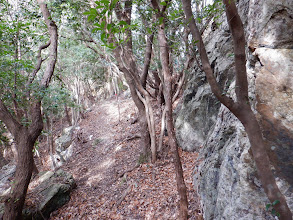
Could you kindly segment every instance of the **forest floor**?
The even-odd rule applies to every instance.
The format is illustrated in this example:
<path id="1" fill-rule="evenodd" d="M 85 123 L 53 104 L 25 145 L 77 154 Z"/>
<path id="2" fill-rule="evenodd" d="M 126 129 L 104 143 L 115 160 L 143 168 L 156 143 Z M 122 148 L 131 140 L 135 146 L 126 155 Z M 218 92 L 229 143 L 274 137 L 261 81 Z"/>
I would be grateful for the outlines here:
<path id="1" fill-rule="evenodd" d="M 71 200 L 64 206 L 51 214 L 51 220 L 70 219 L 168 219 L 178 219 L 178 211 L 177 204 L 179 199 L 176 186 L 175 174 L 172 159 L 172 153 L 168 150 L 167 141 L 168 137 L 165 137 L 164 144 L 164 150 L 159 154 L 159 158 L 155 164 L 143 163 L 139 159 L 141 149 L 139 145 L 139 123 L 132 124 L 131 121 L 136 115 L 134 104 L 130 98 L 123 99 L 119 99 L 120 118 L 118 112 L 118 103 L 115 99 L 103 101 L 93 106 L 89 112 L 85 114 L 85 118 L 80 122 L 77 137 L 74 142 L 75 146 L 74 152 L 72 158 L 64 165 L 60 168 L 72 173 L 78 187 L 71 194 Z M 197 153 L 184 152 L 180 151 L 185 180 L 188 189 L 189 211 L 189 219 L 201 219 L 200 205 L 198 203 L 197 194 L 192 184 L 192 177 L 196 163 Z M 159 116 L 159 110 L 155 109 L 156 115 Z M 157 126 L 159 132 L 159 122 Z"/>

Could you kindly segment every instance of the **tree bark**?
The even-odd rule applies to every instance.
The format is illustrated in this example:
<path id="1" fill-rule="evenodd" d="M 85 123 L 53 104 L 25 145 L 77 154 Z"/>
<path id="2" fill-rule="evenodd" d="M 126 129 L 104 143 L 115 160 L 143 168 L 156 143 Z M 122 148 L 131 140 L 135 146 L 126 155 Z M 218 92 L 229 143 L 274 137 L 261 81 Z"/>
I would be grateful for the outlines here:
<path id="1" fill-rule="evenodd" d="M 31 177 L 33 169 L 33 163 L 34 165 L 32 150 L 37 137 L 41 133 L 41 129 L 36 132 L 34 136 L 30 135 L 28 129 L 23 127 L 19 131 L 15 141 L 18 148 L 18 162 L 16 167 L 16 171 L 13 183 L 12 181 L 10 194 L 5 203 L 5 207 L 4 212 L 3 219 L 7 220 L 22 219 L 22 210 L 26 195 L 27 190 Z"/>
<path id="2" fill-rule="evenodd" d="M 151 149 L 152 157 L 152 162 L 155 162 L 156 158 L 155 128 L 153 117 L 153 112 L 152 107 L 150 101 L 150 96 L 143 86 L 138 74 L 138 71 L 132 49 L 132 38 L 131 31 L 132 30 L 128 29 L 125 34 L 125 42 L 123 46 L 118 46 L 114 51 L 116 60 L 117 60 L 120 71 L 123 72 L 130 89 L 132 97 L 139 111 L 140 118 L 141 132 L 141 141 L 144 154 L 148 156 L 147 152 Z M 124 21 L 128 24 L 132 23 L 131 22 L 132 0 L 127 0 L 123 9 L 119 1 L 116 5 L 115 11 L 117 16 L 120 21 Z M 146 58 L 145 72 L 149 71 L 148 70 L 148 58 Z"/>
<path id="3" fill-rule="evenodd" d="M 145 55 L 144 66 L 141 77 L 141 82 L 143 87 L 146 88 L 146 84 L 147 80 L 148 72 L 151 60 L 152 51 L 152 47 L 154 34 L 149 35 L 151 36 L 147 36 L 146 48 Z"/>
<path id="4" fill-rule="evenodd" d="M 28 127 L 23 126 L 9 111 L 2 100 L 0 98 L 0 120 L 5 123 L 6 126 L 15 139 L 18 153 L 18 159 L 14 181 L 11 188 L 11 192 L 5 202 L 4 213 L 3 218 L 6 220 L 22 219 L 22 211 L 28 186 L 31 178 L 34 163 L 33 158 L 33 147 L 36 140 L 40 134 L 43 128 L 43 123 L 41 111 L 41 99 L 35 97 L 31 99 L 30 117 L 32 121 Z M 43 0 L 38 0 L 46 24 L 50 35 L 50 50 L 48 63 L 42 79 L 41 78 L 40 88 L 47 88 L 53 74 L 57 58 L 57 48 L 58 40 L 57 27 L 51 17 L 47 7 Z"/>
<path id="5" fill-rule="evenodd" d="M 150 154 L 151 148 L 151 141 L 149 129 L 148 125 L 146 112 L 145 107 L 142 101 L 140 100 L 136 91 L 135 84 L 133 79 L 128 76 L 130 75 L 124 73 L 125 75 L 125 77 L 130 89 L 132 98 L 138 109 L 139 113 L 139 119 L 141 138 L 141 144 L 143 152 L 142 153 L 144 158 L 148 158 Z"/>
<path id="6" fill-rule="evenodd" d="M 249 139 L 254 160 L 256 165 L 257 173 L 266 194 L 271 203 L 273 203 L 276 201 L 281 201 L 273 207 L 280 215 L 280 220 L 292 220 L 292 214 L 287 204 L 286 200 L 284 196 L 279 189 L 276 183 L 275 178 L 272 172 L 268 155 L 266 151 L 265 143 L 263 139 L 261 130 L 258 122 L 254 114 L 249 106 L 243 106 L 242 111 L 238 117 L 244 126 L 247 133 Z"/>
<path id="7" fill-rule="evenodd" d="M 188 206 L 187 191 L 184 179 L 182 167 L 178 150 L 178 147 L 176 139 L 173 121 L 172 100 L 172 79 L 169 62 L 169 54 L 168 45 L 165 33 L 165 20 L 159 25 L 158 34 L 158 38 L 160 49 L 160 57 L 162 65 L 162 69 L 164 81 L 164 90 L 163 90 L 166 106 L 165 105 L 166 111 L 166 122 L 170 147 L 173 154 L 173 160 L 175 169 L 176 179 L 177 188 L 179 196 L 179 219 L 184 220 L 188 218 Z M 151 0 L 152 5 L 157 12 L 156 14 L 157 18 L 164 17 L 164 12 L 166 9 L 164 6 L 161 10 L 156 0 Z"/>
<path id="8" fill-rule="evenodd" d="M 160 52 L 161 59 L 164 78 L 164 95 L 166 106 L 165 105 L 166 111 L 166 122 L 169 140 L 169 142 L 173 155 L 176 178 L 177 188 L 180 200 L 179 201 L 179 218 L 183 220 L 183 219 L 187 219 L 188 215 L 188 206 L 187 193 L 186 186 L 184 180 L 182 166 L 178 150 L 178 146 L 176 140 L 174 128 L 173 118 L 172 103 L 172 79 L 169 68 L 168 59 L 167 42 L 165 36 L 164 28 L 160 27 L 158 34 L 159 42 L 162 52 Z"/>
<path id="9" fill-rule="evenodd" d="M 245 41 L 243 25 L 239 15 L 234 1 L 226 0 L 222 0 L 226 8 L 226 15 L 232 35 L 234 45 L 236 84 L 235 89 L 237 101 L 235 102 L 223 93 L 214 76 L 213 71 L 210 65 L 201 35 L 196 25 L 191 9 L 191 0 L 182 0 L 184 12 L 186 17 L 186 20 L 190 27 L 193 38 L 197 45 L 199 52 L 204 72 L 205 72 L 212 91 L 222 104 L 223 104 L 239 119 L 244 126 L 250 142 L 257 171 L 261 182 L 266 194 L 272 204 L 274 201 L 281 201 L 274 208 L 280 215 L 280 219 L 285 220 L 292 220 L 292 214 L 288 206 L 284 195 L 280 192 L 270 167 L 269 157 L 266 151 L 265 143 L 263 139 L 261 130 L 258 122 L 252 110 L 248 97 L 248 85 L 246 67 Z"/>

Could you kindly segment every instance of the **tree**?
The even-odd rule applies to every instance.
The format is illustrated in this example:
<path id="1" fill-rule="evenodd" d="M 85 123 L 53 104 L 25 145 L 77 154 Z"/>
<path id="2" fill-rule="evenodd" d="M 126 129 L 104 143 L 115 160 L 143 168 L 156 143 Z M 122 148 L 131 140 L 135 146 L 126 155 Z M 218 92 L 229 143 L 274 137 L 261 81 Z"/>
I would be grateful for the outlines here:
<path id="1" fill-rule="evenodd" d="M 13 136 L 16 143 L 18 155 L 18 159 L 14 181 L 11 186 L 11 190 L 5 201 L 4 219 L 21 219 L 22 211 L 27 190 L 31 177 L 34 163 L 33 158 L 33 148 L 36 140 L 40 134 L 43 128 L 43 122 L 41 108 L 42 93 L 47 88 L 52 77 L 57 59 L 57 44 L 58 42 L 57 27 L 51 16 L 46 4 L 44 0 L 38 0 L 38 3 L 41 9 L 50 38 L 47 43 L 39 47 L 37 64 L 32 74 L 27 77 L 19 72 L 15 71 L 14 77 L 14 87 L 13 96 L 8 95 L 11 91 L 8 89 L 5 93 L 0 96 L 0 119 L 5 125 L 9 131 Z M 42 50 L 50 47 L 46 69 L 44 71 L 43 75 L 38 79 L 36 79 L 39 71 L 44 60 L 41 55 Z M 2 72 L 9 79 L 13 73 L 9 72 Z M 18 84 L 19 78 L 22 80 L 22 87 L 18 90 L 17 86 L 21 86 Z M 21 110 L 20 106 L 26 104 L 28 109 Z M 19 55 L 19 51 L 15 54 Z M 18 91 L 22 91 L 23 95 Z M 18 55 L 16 59 L 20 58 Z M 18 97 L 17 95 L 21 96 L 22 98 Z M 23 84 L 25 80 L 27 81 Z"/>
<path id="2" fill-rule="evenodd" d="M 152 4 L 156 14 L 157 19 L 161 21 L 158 30 L 158 38 L 160 49 L 160 57 L 162 65 L 163 79 L 164 84 L 163 85 L 163 90 L 166 106 L 166 121 L 170 147 L 173 153 L 174 164 L 176 176 L 177 189 L 179 194 L 180 201 L 179 202 L 179 219 L 188 219 L 188 206 L 187 193 L 186 186 L 184 180 L 182 167 L 178 151 L 178 147 L 175 135 L 174 125 L 173 121 L 172 96 L 172 77 L 170 69 L 169 57 L 169 53 L 167 40 L 165 32 L 165 11 L 168 5 L 168 1 L 164 3 L 162 8 L 160 8 L 156 0 L 151 0 Z"/>
<path id="3" fill-rule="evenodd" d="M 292 219 L 292 214 L 283 195 L 280 191 L 270 168 L 269 158 L 266 151 L 265 144 L 260 127 L 255 115 L 252 110 L 248 95 L 248 85 L 246 67 L 245 40 L 243 25 L 234 1 L 230 0 L 223 0 L 225 7 L 226 15 L 232 35 L 234 45 L 235 65 L 235 70 L 236 84 L 235 89 L 236 97 L 236 101 L 226 95 L 221 89 L 217 82 L 210 64 L 208 58 L 200 32 L 197 27 L 195 20 L 192 13 L 190 0 L 182 0 L 184 12 L 194 40 L 197 46 L 201 60 L 202 67 L 206 75 L 207 79 L 212 91 L 219 101 L 229 109 L 242 123 L 248 135 L 254 159 L 259 177 L 266 194 L 271 202 L 276 204 L 275 209 L 280 214 L 280 218 L 286 220 Z"/>
<path id="4" fill-rule="evenodd" d="M 155 162 L 157 152 L 155 138 L 155 129 L 153 112 L 150 100 L 150 95 L 143 85 L 144 78 L 140 79 L 141 74 L 136 61 L 133 50 L 132 23 L 132 7 L 133 3 L 131 0 L 124 3 L 117 1 L 109 2 L 111 1 L 96 1 L 97 6 L 96 9 L 92 8 L 87 13 L 89 20 L 94 20 L 98 22 L 94 25 L 98 27 L 93 29 L 93 31 L 99 31 L 101 40 L 108 48 L 113 49 L 114 56 L 120 71 L 123 72 L 131 93 L 132 98 L 139 112 L 139 119 L 141 130 L 141 143 L 143 151 L 143 157 L 148 158 L 151 150 L 151 158 L 152 162 Z M 146 59 L 144 73 L 148 72 L 148 62 Z M 150 59 L 150 56 L 145 56 L 149 59 Z"/>

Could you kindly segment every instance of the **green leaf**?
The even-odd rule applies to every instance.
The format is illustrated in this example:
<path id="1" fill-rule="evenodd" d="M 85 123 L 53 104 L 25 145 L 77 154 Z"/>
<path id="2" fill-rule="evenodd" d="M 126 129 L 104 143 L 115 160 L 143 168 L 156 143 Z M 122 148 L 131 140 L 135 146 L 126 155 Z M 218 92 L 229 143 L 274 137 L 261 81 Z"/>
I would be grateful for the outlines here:
<path id="1" fill-rule="evenodd" d="M 148 34 L 152 34 L 152 29 L 148 27 L 146 28 L 148 29 L 146 29 L 148 33 Z"/>
<path id="2" fill-rule="evenodd" d="M 275 200 L 272 204 L 274 206 L 278 204 L 279 203 L 281 202 L 279 200 Z"/>
<path id="3" fill-rule="evenodd" d="M 96 9 L 95 8 L 91 8 L 90 10 L 90 14 L 97 15 L 98 13 Z"/>
<path id="4" fill-rule="evenodd" d="M 92 14 L 88 16 L 88 21 L 94 20 L 96 17 L 96 15 L 92 15 Z"/>
<path id="5" fill-rule="evenodd" d="M 271 206 L 271 204 L 266 204 L 266 211 L 268 211 Z"/>
<path id="6" fill-rule="evenodd" d="M 97 31 L 102 30 L 101 28 L 94 28 L 94 30 L 93 28 L 91 32 L 93 33 Z"/>
<path id="7" fill-rule="evenodd" d="M 164 17 L 159 17 L 159 25 L 161 25 L 163 23 L 164 19 Z"/>
<path id="8" fill-rule="evenodd" d="M 104 31 L 101 35 L 101 41 L 105 43 L 106 43 L 105 38 L 106 40 L 106 33 Z"/>
<path id="9" fill-rule="evenodd" d="M 112 0 L 112 2 L 110 6 L 110 10 L 113 10 L 115 8 L 116 4 L 119 0 Z"/>
<path id="10" fill-rule="evenodd" d="M 164 2 L 160 2 L 160 5 L 165 6 L 167 5 L 167 3 L 163 1 Z"/>
<path id="11" fill-rule="evenodd" d="M 107 30 L 110 31 L 113 25 L 114 24 L 109 23 L 111 24 L 107 24 Z"/>
<path id="12" fill-rule="evenodd" d="M 104 21 L 102 21 L 100 26 L 103 30 L 104 29 L 106 22 Z"/>
<path id="13" fill-rule="evenodd" d="M 113 43 L 109 43 L 111 44 L 108 44 L 108 46 L 110 49 L 114 49 L 115 47 Z"/>
<path id="14" fill-rule="evenodd" d="M 100 9 L 106 7 L 102 5 L 98 5 L 97 7 L 96 5 L 96 9 Z"/>
<path id="15" fill-rule="evenodd" d="M 90 15 L 92 13 L 89 11 L 87 11 L 82 14 L 86 15 Z"/>
<path id="16" fill-rule="evenodd" d="M 98 22 L 97 22 L 92 25 L 96 26 L 101 27 L 100 23 Z"/>
<path id="17" fill-rule="evenodd" d="M 105 5 L 107 5 L 111 2 L 108 0 L 101 0 L 99 1 Z"/>
<path id="18" fill-rule="evenodd" d="M 128 25 L 127 24 L 127 22 L 125 21 L 121 21 L 117 24 L 124 26 Z"/>

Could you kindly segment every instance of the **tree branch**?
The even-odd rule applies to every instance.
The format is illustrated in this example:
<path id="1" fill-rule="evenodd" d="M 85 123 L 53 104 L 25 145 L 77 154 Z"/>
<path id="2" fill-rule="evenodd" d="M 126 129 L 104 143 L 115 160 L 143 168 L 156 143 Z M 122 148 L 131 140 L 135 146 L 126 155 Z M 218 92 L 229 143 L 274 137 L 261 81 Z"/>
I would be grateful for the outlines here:
<path id="1" fill-rule="evenodd" d="M 49 11 L 46 4 L 45 5 L 45 0 L 37 0 L 41 9 L 43 16 L 49 32 L 50 38 L 50 43 L 51 43 L 49 59 L 44 75 L 41 81 L 41 86 L 46 87 L 44 88 L 48 87 L 50 81 L 54 72 L 56 61 L 57 63 L 57 56 L 58 38 L 57 27 L 55 23 L 52 19 Z"/>
<path id="2" fill-rule="evenodd" d="M 224 104 L 227 108 L 236 110 L 235 109 L 236 107 L 234 101 L 223 93 L 222 89 L 219 86 L 213 73 L 213 71 L 209 62 L 202 38 L 198 29 L 192 13 L 191 6 L 191 1 L 189 0 L 182 0 L 184 12 L 186 17 L 186 21 L 190 28 L 194 41 L 195 41 L 199 51 L 200 56 L 203 69 L 206 74 L 207 79 L 210 85 L 212 91 L 219 101 Z"/>
<path id="3" fill-rule="evenodd" d="M 147 41 L 145 55 L 144 66 L 141 77 L 141 82 L 143 87 L 146 88 L 146 80 L 148 75 L 148 71 L 150 66 L 152 51 L 152 47 L 154 35 L 154 33 L 153 33 L 149 36 L 147 36 Z"/>
<path id="4" fill-rule="evenodd" d="M 7 128 L 14 137 L 16 136 L 18 132 L 21 127 L 21 125 L 13 116 L 9 111 L 1 99 L 0 100 L 0 120 L 5 124 Z"/>
<path id="5" fill-rule="evenodd" d="M 26 86 L 28 86 L 34 81 L 35 77 L 39 70 L 40 70 L 42 62 L 46 59 L 42 59 L 41 55 L 41 51 L 44 49 L 45 49 L 50 46 L 51 41 L 50 40 L 45 44 L 40 46 L 38 50 L 37 59 L 37 64 L 30 79 L 28 79 Z"/>
<path id="6" fill-rule="evenodd" d="M 225 7 L 227 18 L 231 32 L 233 40 L 234 49 L 235 63 L 236 81 L 236 85 L 235 90 L 238 102 L 242 102 L 246 103 L 249 102 L 248 95 L 248 85 L 246 69 L 246 65 L 245 42 L 245 38 L 243 26 L 241 19 L 237 11 L 237 9 L 235 3 L 230 0 L 224 0 Z"/>

